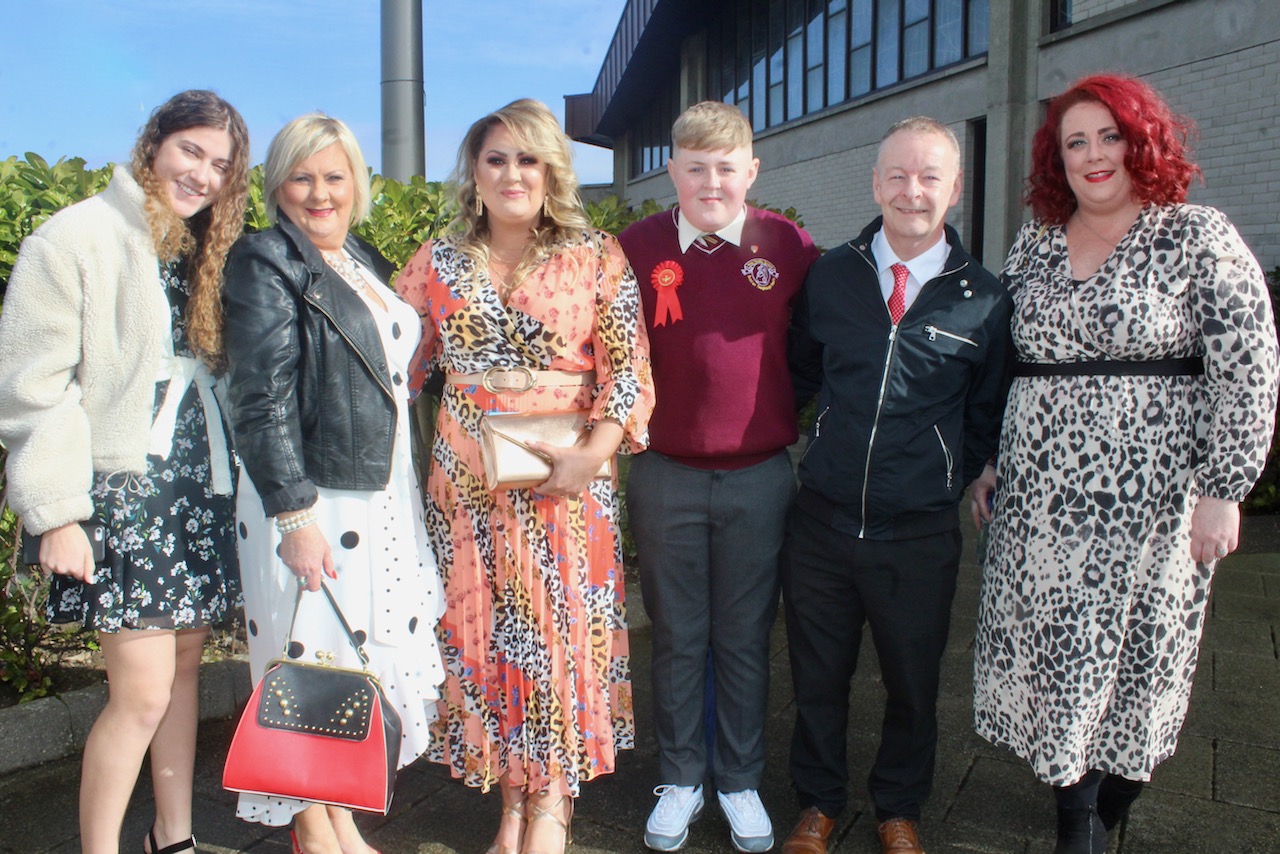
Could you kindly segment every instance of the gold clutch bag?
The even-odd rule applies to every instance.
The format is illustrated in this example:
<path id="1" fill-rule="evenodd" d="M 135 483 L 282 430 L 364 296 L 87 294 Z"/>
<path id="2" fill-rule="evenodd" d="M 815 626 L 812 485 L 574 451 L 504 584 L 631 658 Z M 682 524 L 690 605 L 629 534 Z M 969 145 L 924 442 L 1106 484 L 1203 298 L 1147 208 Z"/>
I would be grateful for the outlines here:
<path id="1" fill-rule="evenodd" d="M 577 445 L 584 436 L 589 414 L 587 409 L 539 413 L 486 413 L 480 421 L 480 447 L 488 489 L 496 491 L 536 487 L 550 477 L 552 468 L 549 459 L 531 448 L 529 444 L 537 442 L 564 447 Z M 596 474 L 596 479 L 612 477 L 613 459 L 611 455 Z"/>

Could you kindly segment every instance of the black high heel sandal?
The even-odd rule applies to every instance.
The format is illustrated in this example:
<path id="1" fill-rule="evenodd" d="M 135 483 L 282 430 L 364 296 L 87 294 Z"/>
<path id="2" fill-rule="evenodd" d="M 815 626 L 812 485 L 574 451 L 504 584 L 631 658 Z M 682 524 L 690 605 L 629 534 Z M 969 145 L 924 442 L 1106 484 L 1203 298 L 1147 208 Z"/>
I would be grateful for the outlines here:
<path id="1" fill-rule="evenodd" d="M 148 833 L 149 851 L 144 847 L 144 854 L 178 854 L 185 851 L 198 852 L 194 835 L 191 836 L 186 839 L 162 848 L 158 848 L 158 843 L 156 839 L 153 825 Z"/>

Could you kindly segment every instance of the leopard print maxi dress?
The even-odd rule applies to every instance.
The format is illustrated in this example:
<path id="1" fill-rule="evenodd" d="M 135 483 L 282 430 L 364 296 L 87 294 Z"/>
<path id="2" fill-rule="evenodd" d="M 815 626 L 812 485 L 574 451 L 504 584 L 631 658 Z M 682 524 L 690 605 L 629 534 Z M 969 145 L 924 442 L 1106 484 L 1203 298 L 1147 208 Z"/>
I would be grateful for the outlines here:
<path id="1" fill-rule="evenodd" d="M 1274 428 L 1277 379 L 1277 335 L 1260 266 L 1225 216 L 1210 207 L 1179 205 L 1146 208 L 1097 274 L 1082 283 L 1072 280 L 1063 228 L 1029 223 L 1019 233 L 1004 269 L 1016 306 L 1012 324 L 1019 360 L 1047 364 L 1092 359 L 1144 360 L 1204 355 L 1205 376 L 1156 377 L 1084 376 L 1021 377 L 1013 382 L 1003 426 L 994 519 L 990 525 L 975 656 L 975 728 L 980 735 L 1026 758 L 1039 778 L 1054 785 L 1072 784 L 1091 768 L 1147 781 L 1155 765 L 1173 753 L 1189 699 L 1213 568 L 1194 562 L 1189 554 L 1190 518 L 1198 494 L 1240 501 L 1259 476 Z"/>
<path id="2" fill-rule="evenodd" d="M 632 746 L 634 738 L 617 491 L 614 481 L 596 480 L 580 498 L 552 498 L 530 489 L 490 492 L 486 487 L 478 440 L 481 415 L 488 411 L 526 412 L 590 408 L 592 419 L 611 418 L 625 426 L 624 450 L 643 450 L 654 391 L 636 280 L 615 239 L 601 233 L 588 235 L 544 261 L 516 286 L 504 306 L 491 279 L 448 238 L 427 244 L 407 263 L 396 288 L 420 312 L 424 332 L 410 386 L 420 388 L 428 370 L 474 375 L 491 366 L 524 366 L 534 370 L 596 371 L 596 387 L 539 387 L 525 393 L 491 393 L 481 386 L 445 385 L 432 451 L 427 493 L 427 523 L 445 584 L 446 611 L 439 628 L 448 675 L 429 754 L 467 784 L 487 790 L 506 772 L 515 786 L 578 796 L 580 783 L 614 770 L 617 750 Z"/>

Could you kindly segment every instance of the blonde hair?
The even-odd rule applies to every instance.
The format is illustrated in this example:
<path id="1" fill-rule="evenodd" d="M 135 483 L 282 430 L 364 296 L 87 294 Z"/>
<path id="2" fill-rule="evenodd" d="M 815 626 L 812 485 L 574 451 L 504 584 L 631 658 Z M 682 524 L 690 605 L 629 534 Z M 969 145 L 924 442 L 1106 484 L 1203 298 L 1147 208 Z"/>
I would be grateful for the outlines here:
<path id="1" fill-rule="evenodd" d="M 695 151 L 717 151 L 751 148 L 753 137 L 751 126 L 742 112 L 735 106 L 719 101 L 703 101 L 688 108 L 677 118 L 672 127 L 672 142 L 676 148 Z"/>
<path id="2" fill-rule="evenodd" d="M 344 122 L 319 112 L 299 116 L 286 124 L 276 135 L 270 143 L 263 169 L 263 192 L 267 216 L 273 224 L 279 219 L 278 191 L 294 168 L 301 162 L 336 143 L 341 147 L 351 166 L 354 197 L 349 225 L 355 225 L 368 216 L 371 208 L 371 197 L 369 171 L 355 136 Z"/>
<path id="3" fill-rule="evenodd" d="M 955 155 L 957 171 L 961 168 L 962 163 L 960 146 L 957 137 L 950 127 L 936 119 L 926 116 L 914 116 L 894 122 L 882 137 L 877 154 L 877 167 L 883 154 L 886 141 L 891 137 L 900 133 L 923 134 L 934 134 L 944 137 L 949 143 Z"/>
<path id="4" fill-rule="evenodd" d="M 457 235 L 457 246 L 480 266 L 487 266 L 489 258 L 487 241 L 490 235 L 487 216 L 477 213 L 475 168 L 488 133 L 500 123 L 506 128 L 521 151 L 533 155 L 547 166 L 546 194 L 543 213 L 533 231 L 534 239 L 514 271 L 513 279 L 517 281 L 544 259 L 566 245 L 582 242 L 584 233 L 591 229 L 579 195 L 579 182 L 572 168 L 572 155 L 568 139 L 550 109 L 544 103 L 531 99 L 519 99 L 480 119 L 471 126 L 460 145 L 451 181 L 456 187 L 457 214 L 451 226 Z"/>
<path id="5" fill-rule="evenodd" d="M 180 92 L 154 111 L 140 133 L 132 152 L 130 166 L 132 175 L 144 192 L 144 208 L 157 256 L 165 262 L 186 258 L 190 292 L 186 315 L 188 339 L 195 354 L 216 371 L 225 365 L 223 346 L 222 278 L 226 255 L 243 231 L 249 184 L 249 141 L 247 128 L 238 111 L 215 93 L 203 89 Z M 171 134 L 198 127 L 227 131 L 231 142 L 231 156 L 220 193 L 212 204 L 185 220 L 173 210 L 164 187 L 152 169 L 159 148 Z"/>

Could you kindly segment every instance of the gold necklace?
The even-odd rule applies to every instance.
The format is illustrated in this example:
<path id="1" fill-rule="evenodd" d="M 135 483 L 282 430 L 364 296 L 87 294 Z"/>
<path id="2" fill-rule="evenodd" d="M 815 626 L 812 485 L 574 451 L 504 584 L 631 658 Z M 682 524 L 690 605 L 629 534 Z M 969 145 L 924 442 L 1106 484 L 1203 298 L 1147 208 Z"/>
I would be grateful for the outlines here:
<path id="1" fill-rule="evenodd" d="M 491 280 L 495 285 L 501 299 L 505 302 L 510 293 L 513 289 L 510 279 L 511 273 L 515 271 L 510 271 L 505 275 L 500 272 L 491 265 L 489 271 Z"/>
<path id="2" fill-rule="evenodd" d="M 493 281 L 504 304 L 511 293 L 519 283 L 519 279 L 515 276 L 526 249 L 523 246 L 513 261 L 510 257 L 505 257 L 493 248 L 489 246 L 489 263 L 488 267 L 491 280 Z M 506 273 L 502 272 L 502 268 L 506 268 Z"/>

